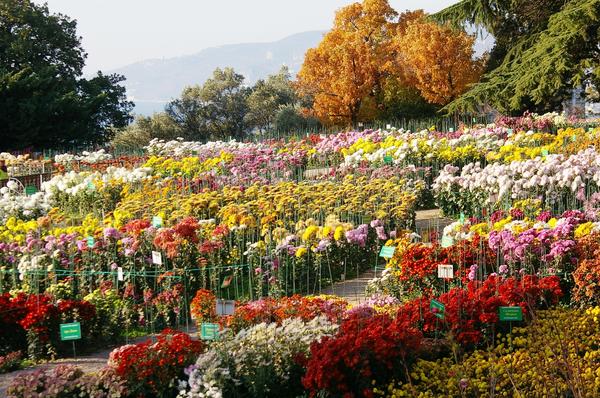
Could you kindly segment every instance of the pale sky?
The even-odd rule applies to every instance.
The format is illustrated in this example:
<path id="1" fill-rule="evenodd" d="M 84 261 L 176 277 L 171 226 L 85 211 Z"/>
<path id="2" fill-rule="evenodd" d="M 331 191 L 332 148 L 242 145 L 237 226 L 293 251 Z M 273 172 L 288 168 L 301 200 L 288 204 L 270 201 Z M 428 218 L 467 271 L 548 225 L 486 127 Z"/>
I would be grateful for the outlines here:
<path id="1" fill-rule="evenodd" d="M 208 47 L 237 43 L 274 41 L 295 33 L 313 30 L 327 30 L 331 27 L 335 10 L 354 1 L 347 0 L 123 0 L 33 0 L 37 3 L 47 2 L 52 13 L 60 12 L 78 21 L 78 33 L 82 38 L 82 44 L 88 55 L 85 73 L 93 73 L 99 69 L 105 71 L 134 62 L 151 58 L 166 58 L 195 53 Z M 397 11 L 422 8 L 429 12 L 435 12 L 457 1 L 455 0 L 388 0 Z"/>

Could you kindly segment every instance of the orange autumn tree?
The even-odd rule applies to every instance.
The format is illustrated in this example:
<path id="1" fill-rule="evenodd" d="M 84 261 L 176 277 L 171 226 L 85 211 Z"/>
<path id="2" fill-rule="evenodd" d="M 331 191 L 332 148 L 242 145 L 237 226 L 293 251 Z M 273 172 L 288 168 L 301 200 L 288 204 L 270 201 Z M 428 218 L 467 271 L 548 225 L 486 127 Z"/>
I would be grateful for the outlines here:
<path id="1" fill-rule="evenodd" d="M 402 35 L 396 35 L 395 45 L 398 56 L 397 62 L 403 66 L 404 76 L 410 84 L 415 86 L 428 102 L 445 105 L 466 91 L 469 86 L 479 80 L 484 70 L 485 62 L 484 58 L 474 59 L 473 45 L 475 40 L 474 36 L 469 35 L 462 31 L 457 31 L 447 26 L 443 26 L 422 19 L 410 22 Z"/>
<path id="2" fill-rule="evenodd" d="M 316 116 L 326 123 L 355 123 L 360 119 L 372 119 L 377 111 L 375 98 L 380 90 L 384 75 L 382 66 L 394 59 L 390 51 L 392 35 L 396 28 L 397 13 L 391 8 L 386 0 L 365 0 L 361 3 L 354 3 L 337 11 L 333 29 L 325 35 L 318 47 L 307 51 L 302 68 L 298 74 L 298 86 L 300 93 L 313 98 L 313 110 Z"/>

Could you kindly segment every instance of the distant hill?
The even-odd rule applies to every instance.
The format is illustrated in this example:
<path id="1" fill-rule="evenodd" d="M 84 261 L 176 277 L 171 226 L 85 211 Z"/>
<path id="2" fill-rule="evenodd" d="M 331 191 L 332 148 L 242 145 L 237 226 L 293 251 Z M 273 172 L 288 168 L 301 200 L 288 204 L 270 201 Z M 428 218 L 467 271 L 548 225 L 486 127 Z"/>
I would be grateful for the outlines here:
<path id="1" fill-rule="evenodd" d="M 233 67 L 237 72 L 243 74 L 246 78 L 246 84 L 252 85 L 259 79 L 277 72 L 283 64 L 287 65 L 294 76 L 300 69 L 307 49 L 314 47 L 319 43 L 324 33 L 320 31 L 311 31 L 293 35 L 278 41 L 265 43 L 250 43 L 227 45 L 205 49 L 195 54 L 173 58 L 148 60 L 137 62 L 108 72 L 123 74 L 127 79 L 125 83 L 128 95 L 136 104 L 135 112 L 146 115 L 162 110 L 166 102 L 179 96 L 184 87 L 195 84 L 201 84 L 212 75 L 215 68 Z"/>
<path id="2" fill-rule="evenodd" d="M 126 77 L 125 85 L 129 96 L 136 104 L 135 112 L 144 115 L 163 110 L 165 103 L 179 96 L 184 87 L 202 83 L 211 76 L 215 68 L 231 67 L 246 77 L 246 84 L 253 85 L 257 80 L 277 72 L 283 64 L 287 65 L 294 76 L 302 65 L 305 53 L 310 48 L 317 46 L 325 32 L 319 31 L 310 31 L 296 34 L 275 42 L 234 44 L 204 49 L 195 54 L 165 59 L 154 59 L 142 61 L 109 71 L 109 73 L 119 73 Z M 493 39 L 489 36 L 476 43 L 476 54 L 480 54 L 493 46 Z"/>

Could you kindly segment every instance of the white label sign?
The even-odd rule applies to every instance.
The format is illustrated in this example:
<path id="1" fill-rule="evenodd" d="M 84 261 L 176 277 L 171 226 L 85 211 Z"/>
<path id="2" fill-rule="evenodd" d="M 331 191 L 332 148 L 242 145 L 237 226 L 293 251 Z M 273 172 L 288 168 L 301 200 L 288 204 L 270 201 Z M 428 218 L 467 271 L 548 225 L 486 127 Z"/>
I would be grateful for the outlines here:
<path id="1" fill-rule="evenodd" d="M 162 265 L 162 255 L 161 253 L 156 251 L 152 251 L 152 263 L 158 265 Z"/>
<path id="2" fill-rule="evenodd" d="M 444 279 L 452 279 L 453 277 L 453 265 L 438 264 L 438 277 Z"/>
<path id="3" fill-rule="evenodd" d="M 124 276 L 123 269 L 122 267 L 118 267 L 117 270 L 117 277 L 118 281 L 124 281 Z"/>
<path id="4" fill-rule="evenodd" d="M 233 315 L 233 314 L 235 310 L 235 301 L 233 300 L 225 300 L 217 299 L 216 302 L 216 311 L 217 315 L 221 316 L 228 315 Z"/>

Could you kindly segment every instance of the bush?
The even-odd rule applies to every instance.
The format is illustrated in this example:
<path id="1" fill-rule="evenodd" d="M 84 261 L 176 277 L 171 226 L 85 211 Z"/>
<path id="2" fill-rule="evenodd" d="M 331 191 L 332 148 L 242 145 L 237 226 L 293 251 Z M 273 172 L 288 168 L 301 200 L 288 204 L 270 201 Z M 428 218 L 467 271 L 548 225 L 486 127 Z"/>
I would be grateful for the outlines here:
<path id="1" fill-rule="evenodd" d="M 531 311 L 557 303 L 562 294 L 559 278 L 555 276 L 540 278 L 526 274 L 522 279 L 491 276 L 483 282 L 475 281 L 470 282 L 466 288 L 454 288 L 437 299 L 445 305 L 445 315 L 443 319 L 439 319 L 429 310 L 430 298 L 422 298 L 416 299 L 402 306 L 399 312 L 410 317 L 413 323 L 421 325 L 423 332 L 432 336 L 438 332 L 449 332 L 455 340 L 462 344 L 466 348 L 475 346 L 483 342 L 485 337 L 491 338 L 495 328 L 508 326 L 499 324 L 498 312 L 500 306 L 521 306 L 525 319 L 530 318 Z"/>
<path id="2" fill-rule="evenodd" d="M 109 367 L 114 370 L 115 374 L 126 381 L 131 394 L 135 396 L 142 396 L 171 397 L 176 395 L 177 386 L 176 381 L 184 376 L 183 369 L 192 364 L 204 348 L 202 342 L 192 340 L 188 334 L 180 333 L 167 329 L 158 336 L 158 340 L 155 344 L 150 340 L 139 344 L 122 346 L 111 352 L 109 359 Z"/>
<path id="3" fill-rule="evenodd" d="M 245 303 L 236 307 L 234 315 L 222 318 L 224 325 L 236 332 L 264 322 L 269 323 L 274 322 L 280 324 L 286 319 L 295 318 L 299 318 L 307 322 L 321 315 L 326 316 L 329 321 L 338 323 L 340 321 L 348 305 L 345 300 L 335 296 L 323 296 L 309 297 L 297 295 L 289 297 L 284 297 L 277 299 L 267 297 L 262 299 Z"/>
<path id="4" fill-rule="evenodd" d="M 5 353 L 17 350 L 27 351 L 32 360 L 53 355 L 70 347 L 59 340 L 59 323 L 79 321 L 82 327 L 82 334 L 85 343 L 91 343 L 93 339 L 90 332 L 96 316 L 95 307 L 87 301 L 71 300 L 59 300 L 55 302 L 50 295 L 42 294 L 29 294 L 20 293 L 14 296 L 7 293 L 0 295 L 0 324 L 2 328 L 2 332 L 0 351 Z"/>
<path id="5" fill-rule="evenodd" d="M 200 328 L 202 323 L 207 322 L 212 322 L 217 319 L 216 310 L 216 297 L 213 291 L 203 289 L 199 289 L 190 304 L 190 309 L 192 317 Z"/>
<path id="6" fill-rule="evenodd" d="M 411 397 L 415 396 L 430 397 L 446 396 L 459 397 L 484 397 L 503 396 L 536 397 L 600 397 L 600 324 L 599 320 L 600 307 L 585 310 L 558 309 L 539 311 L 535 320 L 529 326 L 513 329 L 513 336 L 497 336 L 497 344 L 489 350 L 478 350 L 458 361 L 448 358 L 432 361 L 418 360 L 410 371 L 411 382 L 391 383 L 375 390 L 378 396 Z"/>
<path id="7" fill-rule="evenodd" d="M 200 356 L 194 365 L 189 370 L 189 379 L 187 387 L 179 396 L 188 398 L 241 396 L 246 397 L 299 397 L 303 391 L 300 381 L 304 370 L 298 358 L 306 358 L 311 343 L 335 332 L 338 326 L 329 322 L 323 315 L 306 322 L 298 318 L 282 320 L 282 325 L 262 323 L 241 331 L 235 335 L 224 335 L 224 340 L 215 342 L 208 351 Z"/>
<path id="8" fill-rule="evenodd" d="M 60 365 L 50 370 L 39 370 L 15 377 L 7 391 L 7 397 L 12 398 L 70 398 L 74 397 L 85 398 L 114 398 L 127 397 L 128 393 L 123 381 L 116 377 L 114 373 L 108 369 L 103 370 L 97 374 L 84 375 L 81 369 L 72 365 Z"/>
<path id="9" fill-rule="evenodd" d="M 19 351 L 9 353 L 4 356 L 0 356 L 0 374 L 20 369 L 21 367 L 22 353 Z"/>
<path id="10" fill-rule="evenodd" d="M 332 337 L 326 337 L 311 345 L 306 374 L 302 380 L 304 386 L 313 396 L 324 391 L 330 396 L 347 398 L 361 396 L 368 397 L 372 395 L 372 388 L 375 383 L 381 384 L 391 380 L 394 376 L 401 377 L 414 357 L 421 343 L 422 335 L 411 323 L 407 317 L 393 318 L 385 314 L 372 316 L 368 313 L 366 317 L 361 313 L 355 313 L 343 322 L 337 334 Z"/>

